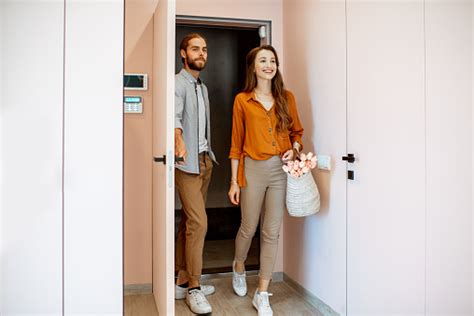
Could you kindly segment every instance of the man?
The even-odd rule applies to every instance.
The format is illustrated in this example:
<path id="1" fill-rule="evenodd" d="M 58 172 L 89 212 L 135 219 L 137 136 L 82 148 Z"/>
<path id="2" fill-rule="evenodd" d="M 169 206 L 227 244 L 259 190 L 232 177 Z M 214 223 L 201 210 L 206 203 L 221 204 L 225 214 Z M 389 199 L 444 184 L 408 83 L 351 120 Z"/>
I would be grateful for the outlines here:
<path id="1" fill-rule="evenodd" d="M 175 288 L 175 294 L 176 300 L 186 298 L 186 303 L 194 313 L 199 314 L 212 313 L 212 308 L 205 296 L 216 292 L 213 286 L 200 285 L 204 241 L 207 230 L 207 219 L 205 203 L 212 172 L 212 162 L 216 160 L 211 148 L 210 119 L 209 102 L 207 88 L 199 78 L 200 71 L 205 67 L 207 60 L 207 47 L 205 39 L 197 33 L 186 35 L 182 40 L 180 46 L 180 54 L 182 58 L 183 68 L 175 77 L 175 101 L 176 105 L 175 122 L 175 150 L 177 157 L 184 157 L 184 162 L 180 162 L 176 165 L 175 174 L 176 189 L 179 194 L 183 207 L 176 246 L 176 269 L 178 273 Z"/>

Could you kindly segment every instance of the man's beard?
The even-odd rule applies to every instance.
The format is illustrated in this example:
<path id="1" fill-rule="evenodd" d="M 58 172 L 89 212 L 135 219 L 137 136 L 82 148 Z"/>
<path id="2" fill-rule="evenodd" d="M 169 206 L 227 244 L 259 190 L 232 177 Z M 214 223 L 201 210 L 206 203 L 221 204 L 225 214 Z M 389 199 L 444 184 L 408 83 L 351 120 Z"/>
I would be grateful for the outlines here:
<path id="1" fill-rule="evenodd" d="M 203 59 L 199 59 L 203 62 L 203 65 L 201 66 L 196 64 L 195 61 L 197 60 L 193 60 L 188 57 L 187 60 L 188 67 L 192 70 L 199 71 L 200 71 L 205 68 L 206 63 Z"/>

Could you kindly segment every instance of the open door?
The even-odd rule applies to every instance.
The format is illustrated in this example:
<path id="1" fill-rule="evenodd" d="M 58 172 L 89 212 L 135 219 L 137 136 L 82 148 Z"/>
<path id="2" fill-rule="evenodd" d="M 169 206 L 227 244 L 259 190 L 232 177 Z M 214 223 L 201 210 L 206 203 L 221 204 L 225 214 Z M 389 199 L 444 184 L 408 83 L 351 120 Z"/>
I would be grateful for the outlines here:
<path id="1" fill-rule="evenodd" d="M 160 0 L 156 9 L 154 19 L 153 78 L 153 155 L 155 161 L 153 167 L 153 291 L 159 315 L 174 315 L 174 293 L 173 289 L 174 267 L 174 74 L 175 8 L 175 2 L 170 0 Z"/>

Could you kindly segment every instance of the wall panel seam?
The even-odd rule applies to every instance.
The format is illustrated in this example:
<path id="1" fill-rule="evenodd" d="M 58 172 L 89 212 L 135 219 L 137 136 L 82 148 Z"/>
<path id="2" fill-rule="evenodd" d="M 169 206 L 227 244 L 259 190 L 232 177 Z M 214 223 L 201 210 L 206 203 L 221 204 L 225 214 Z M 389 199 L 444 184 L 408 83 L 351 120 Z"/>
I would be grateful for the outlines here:
<path id="1" fill-rule="evenodd" d="M 63 0 L 63 85 L 62 120 L 62 151 L 61 190 L 61 206 L 62 212 L 61 216 L 62 228 L 62 248 L 61 252 L 62 260 L 62 279 L 62 290 L 61 288 L 62 296 L 62 303 L 61 301 L 62 309 L 62 315 L 65 315 L 65 257 L 64 253 L 65 249 L 65 223 L 64 219 L 65 209 L 65 202 L 64 204 L 65 196 L 65 154 L 65 128 L 66 90 L 65 88 L 66 84 L 66 0 Z"/>

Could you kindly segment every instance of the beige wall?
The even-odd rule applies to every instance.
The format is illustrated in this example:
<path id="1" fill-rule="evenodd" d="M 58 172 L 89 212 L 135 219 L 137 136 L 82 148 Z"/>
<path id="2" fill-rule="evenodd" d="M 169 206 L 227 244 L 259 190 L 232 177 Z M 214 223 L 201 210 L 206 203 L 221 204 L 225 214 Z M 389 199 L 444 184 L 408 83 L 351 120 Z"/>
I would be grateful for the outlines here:
<path id="1" fill-rule="evenodd" d="M 153 80 L 152 76 L 153 48 L 153 19 L 150 19 L 142 34 L 138 38 L 134 47 L 128 46 L 129 53 L 125 65 L 125 73 L 147 73 L 149 77 L 148 91 L 125 91 L 125 95 L 135 95 L 143 97 L 143 114 L 125 114 L 124 125 L 124 144 L 125 148 L 124 155 L 124 243 L 125 284 L 146 284 L 151 283 L 152 273 L 152 221 L 152 114 L 152 88 Z M 126 24 L 126 30 L 135 26 Z"/>
<path id="2" fill-rule="evenodd" d="M 125 60 L 127 61 L 141 37 L 146 28 L 149 26 L 149 22 L 153 20 L 153 16 L 158 0 L 125 0 Z"/>
<path id="3" fill-rule="evenodd" d="M 419 2 L 409 3 L 414 8 L 408 10 L 393 2 L 393 10 L 380 10 L 376 27 L 367 20 L 375 16 L 370 11 L 381 7 L 374 4 L 356 6 L 356 1 L 348 1 L 348 97 L 345 92 L 345 4 L 343 0 L 329 1 L 284 0 L 284 31 L 286 82 L 299 99 L 299 109 L 305 129 L 305 145 L 314 145 L 319 154 L 329 154 L 334 157 L 333 172 L 315 172 L 322 194 L 323 212 L 311 219 L 288 219 L 285 223 L 285 254 L 284 271 L 308 290 L 341 314 L 387 314 L 397 310 L 404 314 L 414 314 L 415 307 L 429 315 L 467 315 L 469 310 L 472 267 L 469 256 L 472 252 L 472 195 L 472 89 L 472 71 L 472 42 L 470 9 L 463 0 L 427 2 L 423 9 Z M 403 194 L 403 206 L 390 214 L 378 198 L 377 188 L 372 187 L 370 200 L 378 208 L 372 218 L 362 216 L 368 211 L 354 202 L 365 194 L 350 194 L 346 219 L 344 184 L 339 181 L 344 178 L 345 166 L 341 164 L 339 153 L 344 153 L 345 113 L 345 98 L 348 98 L 349 120 L 349 150 L 358 150 L 361 158 L 353 167 L 362 182 L 348 182 L 349 191 L 373 181 L 360 167 L 375 155 L 362 155 L 363 146 L 354 146 L 354 112 L 350 111 L 363 96 L 369 105 L 375 99 L 379 100 L 377 115 L 387 111 L 394 122 L 400 122 L 400 112 L 406 110 L 403 132 L 396 136 L 407 150 L 397 150 L 397 142 L 389 141 L 393 152 L 411 153 L 409 165 L 402 164 L 405 172 L 410 175 L 410 182 L 398 181 L 399 189 L 391 190 L 390 199 L 420 180 L 425 181 L 409 194 Z M 387 46 L 380 43 L 396 33 L 377 38 L 373 35 L 382 29 L 387 30 L 394 24 L 394 29 L 407 44 L 395 48 L 408 52 L 405 56 L 401 53 L 382 68 L 380 64 L 388 54 L 378 60 L 372 56 L 374 49 Z M 370 226 L 375 227 L 377 241 L 390 254 L 384 262 L 383 252 L 372 251 L 367 257 L 364 249 L 371 241 L 358 248 L 356 233 Z M 403 83 L 395 85 L 409 102 L 398 102 L 395 112 L 383 109 L 388 85 L 405 76 Z M 369 125 L 375 116 L 360 105 L 357 109 L 366 119 L 358 121 Z M 400 258 L 412 261 L 382 274 L 383 278 L 374 277 L 378 271 L 389 270 L 392 264 L 400 262 Z M 345 275 L 344 266 L 346 258 L 348 263 L 347 311 L 344 302 Z M 428 173 L 425 180 L 410 170 L 415 164 Z M 424 114 L 419 107 L 406 107 L 414 102 L 423 106 L 423 84 L 426 88 Z M 392 294 L 379 290 L 376 280 L 383 280 Z M 386 18 L 390 16 L 405 18 L 403 27 Z M 425 45 L 426 79 L 421 76 L 423 69 L 423 45 Z M 447 154 L 456 161 L 448 167 L 443 167 Z M 348 226 L 348 257 L 345 258 L 346 221 Z M 403 90 L 403 85 L 415 78 L 417 84 Z M 421 200 L 414 212 L 407 212 L 417 199 Z M 425 123 L 425 131 L 413 122 L 414 118 Z M 395 170 L 396 165 L 385 159 L 382 163 Z M 354 87 L 370 86 L 370 94 Z M 390 232 L 390 227 L 404 227 L 402 236 L 397 229 Z M 424 132 L 426 138 L 417 144 L 406 139 L 420 140 Z M 380 127 L 377 131 L 378 138 L 387 129 Z M 414 59 L 417 66 L 404 69 Z M 365 64 L 361 60 L 360 56 L 370 56 Z M 417 133 L 405 133 L 410 126 Z M 370 85 L 376 78 L 380 85 Z M 366 128 L 359 124 L 359 134 Z M 422 164 L 417 157 L 426 157 Z M 354 73 L 363 73 L 357 79 Z M 369 168 L 375 170 L 377 162 Z M 451 295 L 445 296 L 448 287 Z M 381 301 L 380 310 L 375 309 Z M 389 181 L 383 181 L 386 188 Z M 360 222 L 351 219 L 358 217 Z"/>
<path id="4" fill-rule="evenodd" d="M 346 167 L 339 156 L 345 152 L 346 136 L 345 46 L 345 12 L 344 1 L 331 1 L 283 0 L 284 30 L 286 81 L 288 88 L 294 92 L 297 98 L 299 112 L 305 131 L 303 139 L 306 151 L 315 151 L 319 154 L 330 155 L 332 159 L 332 172 L 315 170 L 314 174 L 321 193 L 322 208 L 319 214 L 305 219 L 298 219 L 287 217 L 284 223 L 285 238 L 284 251 L 284 272 L 339 313 L 344 314 L 345 308 L 345 249 L 346 196 L 345 175 Z"/>

